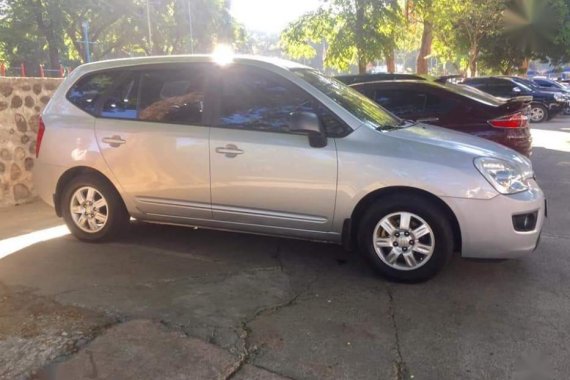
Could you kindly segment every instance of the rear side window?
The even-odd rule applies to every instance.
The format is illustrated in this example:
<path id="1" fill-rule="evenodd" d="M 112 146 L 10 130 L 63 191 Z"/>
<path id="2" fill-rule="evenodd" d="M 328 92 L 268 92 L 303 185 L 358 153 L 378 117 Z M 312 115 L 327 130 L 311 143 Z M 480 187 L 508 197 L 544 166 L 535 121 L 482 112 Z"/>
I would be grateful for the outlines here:
<path id="1" fill-rule="evenodd" d="M 540 86 L 545 87 L 549 87 L 547 88 L 554 87 L 554 84 L 550 82 L 546 81 L 538 80 L 535 79 L 534 82 Z"/>
<path id="2" fill-rule="evenodd" d="M 67 95 L 67 99 L 72 103 L 81 109 L 91 114 L 95 114 L 97 101 L 103 96 L 108 89 L 115 84 L 121 73 L 114 71 L 116 72 L 107 72 L 91 74 L 83 77 L 72 86 Z"/>
<path id="3" fill-rule="evenodd" d="M 105 100 L 101 112 L 101 117 L 128 119 L 137 119 L 137 104 L 139 89 L 139 80 L 138 75 L 131 74 L 123 80 L 121 84 L 112 90 Z"/>
<path id="4" fill-rule="evenodd" d="M 425 93 L 421 93 L 413 91 L 399 90 L 376 90 L 375 92 L 374 99 L 377 103 L 397 115 L 407 115 L 422 112 L 426 109 L 427 97 Z"/>
<path id="5" fill-rule="evenodd" d="M 204 123 L 204 113 L 205 81 L 207 76 L 206 67 L 199 66 L 192 68 L 175 68 L 144 71 L 141 77 L 141 93 L 138 119 L 146 121 L 200 125 Z"/>
<path id="6" fill-rule="evenodd" d="M 406 117 L 410 117 L 432 115 L 442 115 L 450 111 L 457 106 L 457 101 L 448 96 L 443 96 L 443 94 L 436 94 L 429 92 L 425 92 L 414 90 L 376 90 L 375 99 L 379 104 L 399 116 Z"/>

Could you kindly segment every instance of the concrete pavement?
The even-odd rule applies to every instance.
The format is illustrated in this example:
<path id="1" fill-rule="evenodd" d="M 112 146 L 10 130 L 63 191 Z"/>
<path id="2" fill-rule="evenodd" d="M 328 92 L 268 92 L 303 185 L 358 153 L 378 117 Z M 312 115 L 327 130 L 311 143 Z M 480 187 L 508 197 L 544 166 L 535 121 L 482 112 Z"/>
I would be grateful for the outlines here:
<path id="1" fill-rule="evenodd" d="M 0 260 L 0 378 L 34 377 L 40 379 L 94 378 L 247 379 L 564 379 L 570 371 L 570 292 L 570 249 L 570 119 L 561 117 L 534 129 L 537 143 L 533 157 L 537 177 L 549 198 L 549 215 L 540 248 L 531 256 L 519 261 L 485 262 L 457 258 L 437 277 L 426 283 L 414 285 L 394 284 L 376 276 L 358 256 L 332 245 L 230 233 L 137 223 L 123 240 L 108 244 L 86 244 L 67 236 L 46 240 L 19 250 Z M 0 239 L 60 224 L 47 207 L 37 203 L 13 209 L 0 209 Z"/>

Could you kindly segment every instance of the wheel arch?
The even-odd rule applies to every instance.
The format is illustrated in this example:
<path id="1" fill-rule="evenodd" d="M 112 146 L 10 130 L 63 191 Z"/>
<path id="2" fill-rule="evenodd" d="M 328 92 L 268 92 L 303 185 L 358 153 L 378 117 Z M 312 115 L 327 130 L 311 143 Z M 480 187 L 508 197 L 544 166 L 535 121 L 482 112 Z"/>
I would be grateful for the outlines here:
<path id="1" fill-rule="evenodd" d="M 91 167 L 83 166 L 78 166 L 69 169 L 62 174 L 58 180 L 55 191 L 54 196 L 54 204 L 56 215 L 60 217 L 62 216 L 61 200 L 62 200 L 63 193 L 67 185 L 75 178 L 79 176 L 84 175 L 96 176 L 102 179 L 108 183 L 114 190 L 125 207 L 124 201 L 121 196 L 115 185 L 110 181 L 108 177 L 101 172 Z"/>
<path id="2" fill-rule="evenodd" d="M 361 220 L 369 206 L 381 199 L 396 194 L 412 194 L 425 199 L 428 199 L 438 205 L 446 214 L 451 222 L 454 238 L 454 251 L 461 250 L 462 244 L 462 238 L 461 229 L 457 217 L 450 207 L 439 197 L 427 191 L 413 187 L 399 186 L 393 186 L 374 190 L 362 198 L 355 207 L 351 215 L 350 226 L 349 236 L 343 236 L 344 245 L 351 245 L 344 241 L 348 238 L 351 242 L 356 242 L 357 231 Z"/>

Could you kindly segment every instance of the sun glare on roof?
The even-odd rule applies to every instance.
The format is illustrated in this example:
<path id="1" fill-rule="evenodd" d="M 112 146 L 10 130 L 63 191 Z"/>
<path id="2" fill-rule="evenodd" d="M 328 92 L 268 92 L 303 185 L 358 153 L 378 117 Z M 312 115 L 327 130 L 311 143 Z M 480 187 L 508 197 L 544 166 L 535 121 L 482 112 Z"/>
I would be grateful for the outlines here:
<path id="1" fill-rule="evenodd" d="M 221 65 L 226 65 L 232 62 L 234 57 L 234 53 L 231 46 L 226 44 L 218 44 L 215 48 L 212 54 L 215 62 Z"/>

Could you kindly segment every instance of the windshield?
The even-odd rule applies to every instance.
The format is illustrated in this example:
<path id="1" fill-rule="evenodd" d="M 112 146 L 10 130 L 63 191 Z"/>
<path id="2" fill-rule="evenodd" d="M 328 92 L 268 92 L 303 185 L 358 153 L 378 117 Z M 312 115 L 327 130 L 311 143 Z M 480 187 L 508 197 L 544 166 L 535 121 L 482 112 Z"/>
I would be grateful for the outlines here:
<path id="1" fill-rule="evenodd" d="M 535 81 L 539 86 L 543 86 L 546 85 L 545 87 L 549 87 L 549 83 L 551 85 L 550 88 L 555 87 L 559 89 L 565 89 L 567 88 L 563 85 L 555 81 L 546 79 L 540 79 Z"/>
<path id="2" fill-rule="evenodd" d="M 531 81 L 516 77 L 512 78 L 512 80 L 518 85 L 524 89 L 528 91 L 532 91 L 532 89 L 537 89 L 538 87 L 537 85 L 532 82 Z"/>
<path id="3" fill-rule="evenodd" d="M 445 85 L 445 87 L 454 92 L 467 97 L 473 100 L 479 101 L 489 105 L 499 106 L 505 103 L 502 101 L 496 97 L 487 93 L 470 86 L 466 85 L 459 84 L 455 84 L 447 82 Z"/>
<path id="4" fill-rule="evenodd" d="M 403 122 L 398 118 L 379 106 L 374 102 L 358 92 L 337 80 L 328 77 L 313 69 L 293 69 L 292 71 L 307 82 L 319 90 L 331 99 L 355 116 L 365 124 L 369 125 L 378 130 L 386 131 L 401 128 Z"/>

